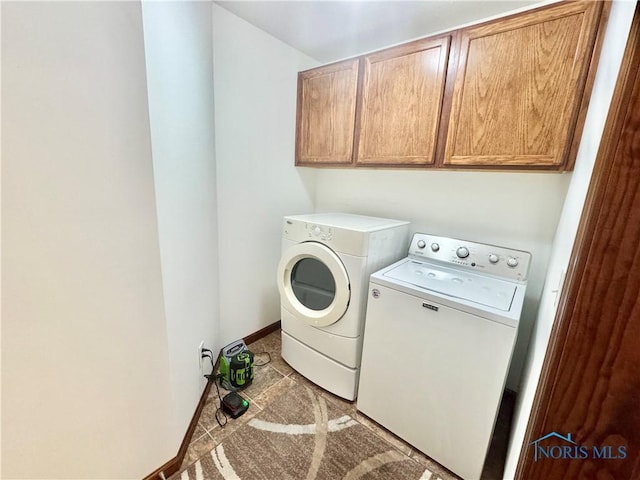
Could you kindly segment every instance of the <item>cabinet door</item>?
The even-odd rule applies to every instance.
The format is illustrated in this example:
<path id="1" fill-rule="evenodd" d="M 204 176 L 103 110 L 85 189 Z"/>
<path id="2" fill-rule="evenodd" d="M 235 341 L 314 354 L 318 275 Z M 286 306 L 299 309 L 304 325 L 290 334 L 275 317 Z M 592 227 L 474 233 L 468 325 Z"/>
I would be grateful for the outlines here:
<path id="1" fill-rule="evenodd" d="M 443 164 L 453 166 L 529 166 L 558 167 L 567 161 L 580 108 L 602 6 L 601 2 L 586 1 L 566 3 L 463 30 L 460 36 L 460 46 Z"/>
<path id="2" fill-rule="evenodd" d="M 433 164 L 440 117 L 446 69 L 450 44 L 450 36 L 413 42 L 366 56 L 363 60 L 362 104 L 359 113 L 359 122 L 356 165 L 398 165 L 419 166 Z"/>
<path id="3" fill-rule="evenodd" d="M 355 118 L 358 66 L 358 60 L 354 59 L 299 73 L 298 80 L 297 127 L 296 136 L 296 165 L 339 164 L 352 164 L 353 141 Z"/>

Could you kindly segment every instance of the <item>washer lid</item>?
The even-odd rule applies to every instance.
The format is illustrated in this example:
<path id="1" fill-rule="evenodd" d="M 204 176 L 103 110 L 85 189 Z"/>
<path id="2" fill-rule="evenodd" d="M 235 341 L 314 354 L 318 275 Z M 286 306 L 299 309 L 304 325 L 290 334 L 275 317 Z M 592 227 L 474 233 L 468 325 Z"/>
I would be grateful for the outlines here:
<path id="1" fill-rule="evenodd" d="M 513 283 L 468 272 L 413 260 L 409 260 L 386 272 L 383 276 L 414 285 L 418 287 L 450 296 L 474 302 L 489 307 L 504 311 L 509 311 L 517 288 Z"/>

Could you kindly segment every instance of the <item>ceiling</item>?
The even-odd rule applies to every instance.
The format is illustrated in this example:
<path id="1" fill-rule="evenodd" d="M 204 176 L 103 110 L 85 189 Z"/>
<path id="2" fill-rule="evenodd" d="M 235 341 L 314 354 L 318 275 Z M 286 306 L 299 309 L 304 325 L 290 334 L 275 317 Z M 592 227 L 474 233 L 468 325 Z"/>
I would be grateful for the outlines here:
<path id="1" fill-rule="evenodd" d="M 529 8 L 532 4 L 539 4 L 540 0 L 499 0 L 481 1 L 459 0 L 384 1 L 315 1 L 311 0 L 285 1 L 236 1 L 215 1 L 215 3 L 293 47 L 319 61 L 325 63 L 374 50 L 497 15 L 517 9 Z"/>

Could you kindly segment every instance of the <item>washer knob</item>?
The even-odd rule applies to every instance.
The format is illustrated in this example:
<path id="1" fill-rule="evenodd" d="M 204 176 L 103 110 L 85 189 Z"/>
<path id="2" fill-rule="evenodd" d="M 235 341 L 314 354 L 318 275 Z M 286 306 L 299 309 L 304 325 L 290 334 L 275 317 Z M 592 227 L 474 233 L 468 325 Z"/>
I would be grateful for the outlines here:
<path id="1" fill-rule="evenodd" d="M 514 257 L 509 257 L 507 260 L 507 264 L 508 266 L 513 268 L 517 266 L 519 264 L 518 260 Z"/>
<path id="2" fill-rule="evenodd" d="M 438 252 L 440 249 L 440 247 L 438 243 L 432 243 L 431 246 L 431 250 L 434 252 Z"/>
<path id="3" fill-rule="evenodd" d="M 489 257 L 489 262 L 493 264 L 494 264 L 498 263 L 499 259 L 498 255 L 494 254 L 490 254 Z"/>
<path id="4" fill-rule="evenodd" d="M 419 249 L 421 249 L 425 248 L 426 244 L 424 240 L 418 240 L 417 245 Z"/>
<path id="5" fill-rule="evenodd" d="M 469 255 L 469 250 L 465 247 L 459 247 L 456 251 L 456 255 L 460 258 L 467 258 Z"/>
<path id="6" fill-rule="evenodd" d="M 314 235 L 319 236 L 321 232 L 321 230 L 319 226 L 314 226 L 312 230 Z"/>

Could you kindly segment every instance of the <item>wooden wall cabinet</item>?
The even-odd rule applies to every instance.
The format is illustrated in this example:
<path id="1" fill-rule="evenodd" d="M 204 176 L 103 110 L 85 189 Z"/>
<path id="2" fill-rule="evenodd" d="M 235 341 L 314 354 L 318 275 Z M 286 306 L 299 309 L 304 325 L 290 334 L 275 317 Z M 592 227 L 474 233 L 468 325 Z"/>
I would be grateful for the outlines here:
<path id="1" fill-rule="evenodd" d="M 600 2 L 570 2 L 461 30 L 451 109 L 443 165 L 448 166 L 531 166 L 558 167 L 563 165 L 569 155 L 574 134 L 580 134 L 581 126 L 576 130 L 602 6 Z"/>
<path id="2" fill-rule="evenodd" d="M 296 144 L 296 165 L 331 165 L 350 164 L 352 160 L 359 59 L 353 59 L 302 72 L 298 75 L 298 98 Z"/>
<path id="3" fill-rule="evenodd" d="M 296 149 L 296 166 L 413 167 L 572 170 L 585 116 L 599 51 L 596 43 L 604 7 L 608 13 L 610 6 L 603 2 L 584 0 L 556 4 L 394 47 L 353 59 L 299 73 Z"/>
<path id="4" fill-rule="evenodd" d="M 421 40 L 365 56 L 362 60 L 362 79 L 361 104 L 358 113 L 359 126 L 356 130 L 357 140 L 356 165 L 409 165 L 414 166 L 429 165 L 435 163 L 435 153 L 450 43 L 450 36 Z"/>

